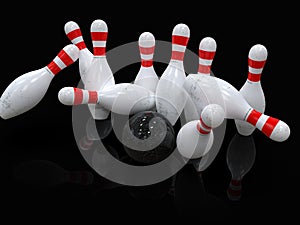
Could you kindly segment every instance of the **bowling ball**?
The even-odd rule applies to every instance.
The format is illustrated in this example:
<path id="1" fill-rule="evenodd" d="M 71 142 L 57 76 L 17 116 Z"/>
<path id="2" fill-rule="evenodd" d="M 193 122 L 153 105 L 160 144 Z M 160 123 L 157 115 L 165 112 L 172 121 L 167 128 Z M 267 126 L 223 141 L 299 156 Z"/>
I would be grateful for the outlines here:
<path id="1" fill-rule="evenodd" d="M 176 135 L 172 125 L 163 115 L 157 112 L 153 111 L 143 111 L 133 115 L 129 118 L 129 122 L 124 127 L 123 133 L 122 140 L 123 145 L 126 152 L 135 162 L 145 165 L 154 164 L 163 160 L 169 156 L 172 153 L 176 146 Z"/>

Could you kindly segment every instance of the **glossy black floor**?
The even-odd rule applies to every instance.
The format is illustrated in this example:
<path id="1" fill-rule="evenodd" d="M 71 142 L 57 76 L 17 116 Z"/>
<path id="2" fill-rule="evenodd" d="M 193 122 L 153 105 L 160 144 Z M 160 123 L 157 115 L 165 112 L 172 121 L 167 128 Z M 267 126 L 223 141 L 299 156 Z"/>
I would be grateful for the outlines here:
<path id="1" fill-rule="evenodd" d="M 206 10 L 195 7 L 182 8 L 182 12 L 164 10 L 154 3 L 149 10 L 135 11 L 128 11 L 120 16 L 113 13 L 112 7 L 108 7 L 104 13 L 100 7 L 87 7 L 84 14 L 81 8 L 59 10 L 52 5 L 46 10 L 39 10 L 29 17 L 26 13 L 11 13 L 2 28 L 5 33 L 4 40 L 4 60 L 0 86 L 0 91 L 4 91 L 11 81 L 23 73 L 39 68 L 47 64 L 69 41 L 64 34 L 63 27 L 67 21 L 74 20 L 80 25 L 88 47 L 92 46 L 89 40 L 89 25 L 95 18 L 105 19 L 109 28 L 109 38 L 107 42 L 107 50 L 137 40 L 140 33 L 147 31 L 152 32 L 157 40 L 171 41 L 171 33 L 174 26 L 182 21 L 190 27 L 191 35 L 188 48 L 197 55 L 199 42 L 205 36 L 214 37 L 217 43 L 217 50 L 212 70 L 216 76 L 224 79 L 239 89 L 245 81 L 247 73 L 247 55 L 251 46 L 257 43 L 265 44 L 269 53 L 262 77 L 262 83 L 267 103 L 266 114 L 278 117 L 291 126 L 291 137 L 282 143 L 272 141 L 256 130 L 253 135 L 256 154 L 254 164 L 242 181 L 242 192 L 239 200 L 233 201 L 227 195 L 231 174 L 226 162 L 226 155 L 230 143 L 236 134 L 236 130 L 233 121 L 227 120 L 226 134 L 220 151 L 211 165 L 203 173 L 198 173 L 191 163 L 187 165 L 173 177 L 161 183 L 152 186 L 138 187 L 123 186 L 115 184 L 97 174 L 84 160 L 75 142 L 72 126 L 72 109 L 61 104 L 57 98 L 57 92 L 64 86 L 76 86 L 80 80 L 77 63 L 61 72 L 52 82 L 43 100 L 33 109 L 17 117 L 6 120 L 0 119 L 1 137 L 1 159 L 4 166 L 2 179 L 3 197 L 2 203 L 6 209 L 4 214 L 15 220 L 19 214 L 27 218 L 34 218 L 36 214 L 52 217 L 66 215 L 73 219 L 77 216 L 92 218 L 109 218 L 113 220 L 121 218 L 149 218 L 158 220 L 162 217 L 171 219 L 193 217 L 199 220 L 234 219 L 241 221 L 261 218 L 272 220 L 279 218 L 290 219 L 296 214 L 291 204 L 299 202 L 296 182 L 299 177 L 298 173 L 295 140 L 295 122 L 294 111 L 287 100 L 294 94 L 291 79 L 283 79 L 296 74 L 287 73 L 291 68 L 284 62 L 293 52 L 293 48 L 285 45 L 294 35 L 284 21 L 293 21 L 294 13 L 285 18 L 279 17 L 282 8 L 271 12 L 264 8 L 260 11 L 255 5 L 252 11 L 244 9 L 227 11 L 220 14 L 213 11 L 214 5 L 208 5 Z M 57 179 L 62 168 L 68 171 L 86 171 L 86 184 L 62 183 Z M 139 68 L 138 62 L 115 73 L 116 82 L 131 82 Z M 31 185 L 17 182 L 13 175 L 16 168 L 27 169 Z M 106 141 L 117 151 L 124 151 L 116 143 L 112 134 Z M 164 71 L 166 64 L 154 63 L 155 69 L 159 75 Z M 47 171 L 47 165 L 55 166 L 52 173 L 45 179 L 43 168 Z M 34 169 L 33 161 L 47 163 L 38 171 Z M 191 70 L 197 70 L 197 62 Z M 37 177 L 42 180 L 36 182 Z M 249 15 L 254 11 L 255 15 Z M 247 146 L 239 146 L 243 149 Z"/>

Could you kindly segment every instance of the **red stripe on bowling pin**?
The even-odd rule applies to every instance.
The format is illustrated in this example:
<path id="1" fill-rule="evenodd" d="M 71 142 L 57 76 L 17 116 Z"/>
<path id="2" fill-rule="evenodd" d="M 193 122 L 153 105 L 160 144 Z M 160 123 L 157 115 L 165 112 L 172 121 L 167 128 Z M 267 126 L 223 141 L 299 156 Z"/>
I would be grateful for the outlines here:
<path id="1" fill-rule="evenodd" d="M 208 126 L 203 122 L 202 118 L 200 118 L 199 122 L 197 124 L 197 129 L 200 133 L 206 135 L 204 134 L 209 134 L 212 128 Z"/>
<path id="2" fill-rule="evenodd" d="M 141 57 L 141 66 L 146 67 L 151 67 L 153 64 L 153 58 L 155 47 L 156 46 L 149 47 L 145 47 L 139 46 L 139 49 Z"/>
<path id="3" fill-rule="evenodd" d="M 75 45 L 81 50 L 86 48 L 86 45 L 84 41 L 83 42 L 82 34 L 80 29 L 75 29 L 77 30 L 74 30 L 68 33 L 67 36 L 72 42 L 74 42 Z"/>
<path id="4" fill-rule="evenodd" d="M 210 37 L 207 37 L 202 39 L 199 45 L 199 60 L 198 73 L 210 75 L 211 67 L 215 55 L 216 49 L 216 43 L 214 39 Z"/>
<path id="5" fill-rule="evenodd" d="M 248 80 L 252 82 L 258 82 L 261 80 L 261 76 L 267 57 L 267 51 L 265 47 L 262 45 L 258 44 L 256 45 L 255 45 L 250 49 L 248 57 Z"/>
<path id="6" fill-rule="evenodd" d="M 108 29 L 106 24 L 105 21 L 99 19 L 92 21 L 90 32 L 91 30 L 91 37 L 92 39 L 94 56 L 105 56 L 106 54 L 106 44 L 108 33 Z"/>
<path id="7" fill-rule="evenodd" d="M 246 121 L 257 127 L 260 130 L 269 138 L 276 127 L 280 120 L 263 114 L 253 109 L 252 109 L 248 115 Z"/>
<path id="8" fill-rule="evenodd" d="M 75 62 L 77 60 L 78 56 L 75 57 L 73 53 L 71 52 L 74 52 L 74 46 L 76 45 L 68 45 L 64 47 L 58 54 L 47 66 L 53 75 L 55 75 L 63 69 L 68 66 Z M 77 48 L 76 50 L 78 50 Z"/>
<path id="9" fill-rule="evenodd" d="M 98 101 L 98 95 L 97 91 L 91 91 L 85 90 L 78 88 L 73 88 L 73 94 L 74 98 L 73 103 L 74 105 L 87 104 L 96 104 Z"/>

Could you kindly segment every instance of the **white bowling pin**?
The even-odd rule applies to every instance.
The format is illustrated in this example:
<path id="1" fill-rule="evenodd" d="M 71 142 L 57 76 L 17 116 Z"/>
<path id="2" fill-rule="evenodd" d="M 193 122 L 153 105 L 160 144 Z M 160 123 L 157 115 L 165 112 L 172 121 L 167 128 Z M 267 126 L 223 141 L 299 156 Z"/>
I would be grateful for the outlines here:
<path id="1" fill-rule="evenodd" d="M 207 75 L 211 75 L 211 65 L 212 65 L 216 50 L 217 44 L 216 46 L 216 42 L 213 38 L 209 37 L 205 37 L 200 41 L 199 48 L 199 59 L 198 74 Z M 188 96 L 187 99 L 186 104 L 184 108 L 184 117 L 186 122 L 192 121 L 193 120 L 197 120 L 200 116 L 200 114 L 198 114 L 197 110 L 190 96 Z M 217 103 L 219 104 L 223 107 L 223 104 Z M 201 107 L 202 108 L 205 106 Z"/>
<path id="2" fill-rule="evenodd" d="M 47 91 L 50 84 L 55 75 L 68 66 L 75 62 L 78 58 L 79 53 L 79 49 L 74 44 L 69 44 L 63 48 L 53 60 L 46 66 L 40 69 L 35 70 L 24 74 L 15 79 L 6 89 L 2 95 L 0 99 L 0 116 L 4 119 L 8 119 L 14 117 L 23 113 L 29 110 L 38 104 L 42 99 Z"/>
<path id="3" fill-rule="evenodd" d="M 226 160 L 227 166 L 231 174 L 231 179 L 227 191 L 227 195 L 230 200 L 238 200 L 241 198 L 242 190 L 242 180 L 244 177 L 250 170 L 253 166 L 255 161 L 256 151 L 255 144 L 252 135 L 248 136 L 243 136 L 237 133 L 233 137 L 228 146 L 226 156 Z"/>
<path id="4" fill-rule="evenodd" d="M 240 90 L 241 95 L 245 98 L 249 105 L 259 112 L 264 113 L 265 109 L 265 98 L 263 90 L 261 84 L 261 76 L 268 54 L 267 50 L 264 45 L 259 44 L 255 44 L 250 50 L 248 56 L 248 77 L 245 83 Z M 239 120 L 235 120 L 235 124 L 237 129 L 240 134 L 246 136 L 250 135 L 254 132 L 255 128 L 254 126 L 244 121 Z"/>
<path id="5" fill-rule="evenodd" d="M 290 133 L 290 129 L 288 125 L 284 122 L 280 120 L 266 115 L 253 109 L 237 89 L 227 82 L 221 79 L 216 77 L 203 75 L 199 74 L 189 74 L 186 79 L 184 87 L 192 99 L 200 113 L 204 109 L 200 107 L 206 104 L 218 103 L 220 100 L 224 101 L 225 118 L 232 119 L 237 119 L 245 121 L 253 125 L 257 128 L 268 137 L 273 140 L 280 142 L 285 141 L 289 137 Z M 220 94 L 216 93 L 219 92 Z"/>
<path id="6" fill-rule="evenodd" d="M 213 38 L 209 37 L 205 37 L 200 41 L 199 48 L 199 61 L 198 72 L 199 74 L 203 74 L 210 75 L 211 70 L 211 66 L 215 55 L 216 49 L 217 47 L 216 42 Z"/>
<path id="7" fill-rule="evenodd" d="M 208 153 L 213 143 L 214 137 L 212 128 L 213 129 L 221 125 L 224 120 L 225 114 L 224 110 L 220 105 L 216 104 L 208 104 L 202 111 L 201 115 L 200 120 L 191 121 L 182 126 L 178 133 L 176 141 L 178 150 L 182 156 L 188 159 L 195 159 L 199 158 Z"/>
<path id="8" fill-rule="evenodd" d="M 106 43 L 108 34 L 108 30 L 107 25 L 104 20 L 97 19 L 92 22 L 90 29 L 93 46 L 93 54 L 94 56 L 90 66 L 89 67 L 86 74 L 87 79 L 85 84 L 84 89 L 94 91 L 100 91 L 107 87 L 114 85 L 115 81 L 110 67 L 107 61 L 106 54 Z M 105 119 L 109 116 L 109 111 L 98 104 L 97 105 L 93 104 L 89 104 L 89 108 L 93 118 L 99 120 Z"/>
<path id="9" fill-rule="evenodd" d="M 93 57 L 93 55 L 86 46 L 86 45 L 82 36 L 82 34 L 81 30 L 79 26 L 76 22 L 72 21 L 69 21 L 65 24 L 64 29 L 65 33 L 71 42 L 76 45 L 79 49 L 79 59 L 78 57 L 79 65 L 79 70 L 81 78 L 84 84 L 85 84 L 88 77 L 86 77 L 86 72 L 90 65 L 92 61 Z"/>
<path id="10" fill-rule="evenodd" d="M 154 93 L 155 93 L 158 81 L 159 80 L 153 66 L 153 59 L 155 47 L 155 39 L 152 33 L 148 32 L 145 32 L 140 35 L 139 40 L 139 48 L 141 59 L 141 66 L 137 75 L 134 81 L 134 84 L 136 84 L 146 88 Z"/>
<path id="11" fill-rule="evenodd" d="M 98 104 L 106 109 L 118 114 L 126 115 L 130 115 L 142 111 L 148 110 L 155 106 L 155 94 L 145 88 L 135 84 L 127 83 L 120 83 L 113 86 L 106 87 L 103 91 L 89 91 L 77 88 L 69 87 L 62 88 L 58 93 L 58 97 L 60 102 L 66 105 L 93 104 Z"/>
<path id="12" fill-rule="evenodd" d="M 186 76 L 183 61 L 186 48 L 190 35 L 190 31 L 188 26 L 182 23 L 177 25 L 173 28 L 172 37 L 172 50 L 171 59 L 167 67 L 161 76 L 157 85 L 156 92 L 156 107 L 157 111 L 163 115 L 169 120 L 172 125 L 174 125 L 182 112 L 186 102 L 187 98 L 186 94 L 183 88 L 183 86 Z"/>

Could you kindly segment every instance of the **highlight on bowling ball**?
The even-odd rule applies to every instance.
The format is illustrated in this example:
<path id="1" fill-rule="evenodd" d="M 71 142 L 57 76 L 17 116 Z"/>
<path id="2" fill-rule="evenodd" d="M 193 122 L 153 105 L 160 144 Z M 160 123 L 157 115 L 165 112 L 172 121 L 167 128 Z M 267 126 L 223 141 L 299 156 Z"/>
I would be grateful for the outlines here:
<path id="1" fill-rule="evenodd" d="M 122 141 L 124 148 L 126 152 L 137 164 L 148 165 L 156 163 L 161 161 L 168 157 L 172 153 L 176 146 L 176 134 L 172 125 L 163 115 L 157 112 L 153 111 L 142 111 L 135 114 L 129 118 L 129 121 L 124 127 L 122 135 Z"/>

